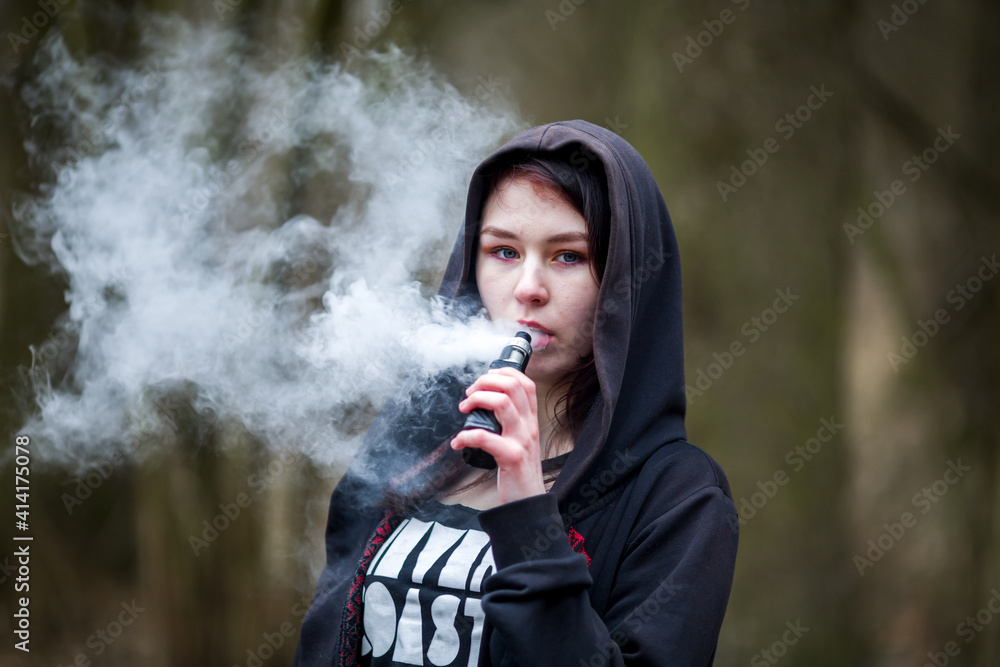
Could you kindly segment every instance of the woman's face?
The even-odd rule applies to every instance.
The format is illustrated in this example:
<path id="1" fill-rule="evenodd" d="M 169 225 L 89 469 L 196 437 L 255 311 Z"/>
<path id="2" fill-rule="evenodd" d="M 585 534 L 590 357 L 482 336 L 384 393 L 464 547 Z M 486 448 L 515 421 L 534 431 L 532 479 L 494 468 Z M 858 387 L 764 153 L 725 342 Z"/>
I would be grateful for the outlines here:
<path id="1" fill-rule="evenodd" d="M 553 189 L 535 185 L 526 180 L 514 178 L 503 180 L 489 198 L 484 209 L 479 238 L 480 244 L 476 267 L 476 277 L 483 303 L 491 319 L 521 322 L 532 335 L 533 353 L 525 374 L 536 382 L 550 386 L 592 352 L 593 327 L 599 288 L 588 252 L 586 222 L 580 213 Z"/>

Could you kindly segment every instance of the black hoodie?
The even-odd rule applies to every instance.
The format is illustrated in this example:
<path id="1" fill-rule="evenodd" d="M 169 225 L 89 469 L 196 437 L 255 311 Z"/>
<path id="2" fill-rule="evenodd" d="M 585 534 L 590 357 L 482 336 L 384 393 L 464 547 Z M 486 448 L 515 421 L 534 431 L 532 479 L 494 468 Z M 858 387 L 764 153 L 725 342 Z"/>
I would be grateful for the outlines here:
<path id="1" fill-rule="evenodd" d="M 473 263 L 489 174 L 512 153 L 568 152 L 572 165 L 582 167 L 596 159 L 604 169 L 609 191 L 611 226 L 607 262 L 600 288 L 594 330 L 594 355 L 601 390 L 551 491 L 478 513 L 479 524 L 489 537 L 496 569 L 482 584 L 489 658 L 494 665 L 671 665 L 711 665 L 731 587 L 738 537 L 738 519 L 724 471 L 704 452 L 686 441 L 680 266 L 673 224 L 651 171 L 635 149 L 612 131 L 578 120 L 539 126 L 518 135 L 479 165 L 470 183 L 465 223 L 454 248 L 439 293 L 448 300 L 478 302 Z M 296 665 L 352 664 L 360 640 L 359 586 L 371 557 L 401 519 L 363 502 L 371 484 L 349 470 L 332 495 L 327 532 L 327 559 L 312 607 L 304 619 Z M 401 428 L 399 409 L 387 408 L 369 431 L 362 453 L 377 451 L 379 438 L 414 426 L 410 417 Z M 427 451 L 454 427 L 447 417 L 432 428 L 416 428 Z M 446 403 L 457 398 L 445 389 Z"/>

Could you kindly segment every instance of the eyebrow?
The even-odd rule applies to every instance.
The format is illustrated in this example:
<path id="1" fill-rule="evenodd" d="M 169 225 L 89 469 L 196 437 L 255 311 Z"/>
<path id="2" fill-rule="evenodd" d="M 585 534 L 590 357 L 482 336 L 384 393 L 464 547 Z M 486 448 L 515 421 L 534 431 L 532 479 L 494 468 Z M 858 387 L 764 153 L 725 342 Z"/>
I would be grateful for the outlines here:
<path id="1" fill-rule="evenodd" d="M 587 242 L 588 238 L 587 234 L 583 232 L 568 232 L 551 236 L 546 239 L 546 243 L 564 243 L 580 241 Z M 508 230 L 488 226 L 481 229 L 480 235 L 491 235 L 501 239 L 506 239 L 515 240 L 519 237 L 514 233 Z"/>

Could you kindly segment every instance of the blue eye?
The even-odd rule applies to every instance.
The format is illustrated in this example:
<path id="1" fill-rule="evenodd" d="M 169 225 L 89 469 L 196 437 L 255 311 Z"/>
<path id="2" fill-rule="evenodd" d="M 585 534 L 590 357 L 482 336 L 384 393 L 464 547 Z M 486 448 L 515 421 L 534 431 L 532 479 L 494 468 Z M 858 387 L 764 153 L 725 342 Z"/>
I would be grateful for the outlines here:
<path id="1" fill-rule="evenodd" d="M 501 247 L 490 251 L 490 254 L 494 255 L 502 259 L 508 260 L 517 258 L 517 252 L 511 248 L 505 247 Z"/>
<path id="2" fill-rule="evenodd" d="M 575 252 L 568 251 L 560 253 L 558 256 L 557 254 L 557 259 L 564 258 L 559 261 L 570 264 L 583 262 L 586 258 L 582 255 Z"/>

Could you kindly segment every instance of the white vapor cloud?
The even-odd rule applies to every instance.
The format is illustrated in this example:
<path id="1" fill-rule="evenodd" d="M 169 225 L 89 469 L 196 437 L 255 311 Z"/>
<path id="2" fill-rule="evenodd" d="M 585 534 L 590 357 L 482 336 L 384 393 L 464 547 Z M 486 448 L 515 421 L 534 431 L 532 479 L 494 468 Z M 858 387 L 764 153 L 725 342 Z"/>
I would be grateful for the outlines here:
<path id="1" fill-rule="evenodd" d="M 144 39 L 145 57 L 126 67 L 101 58 L 76 59 L 54 31 L 39 51 L 37 77 L 22 89 L 23 112 L 30 126 L 25 144 L 38 188 L 15 199 L 12 230 L 16 251 L 26 262 L 48 266 L 66 280 L 67 311 L 58 326 L 73 333 L 75 350 L 60 364 L 35 351 L 35 407 L 22 429 L 41 443 L 35 454 L 55 465 L 86 466 L 124 449 L 137 458 L 168 446 L 175 418 L 170 396 L 180 391 L 197 411 L 241 423 L 274 448 L 304 451 L 319 464 L 340 467 L 351 459 L 364 428 L 345 415 L 372 415 L 405 376 L 494 358 L 510 331 L 479 318 L 462 324 L 431 296 L 463 219 L 465 191 L 474 166 L 520 124 L 498 88 L 480 87 L 480 99 L 465 98 L 424 63 L 394 49 L 354 59 L 350 69 L 304 57 L 274 66 L 250 55 L 235 31 L 193 27 L 177 19 L 156 19 Z"/>

